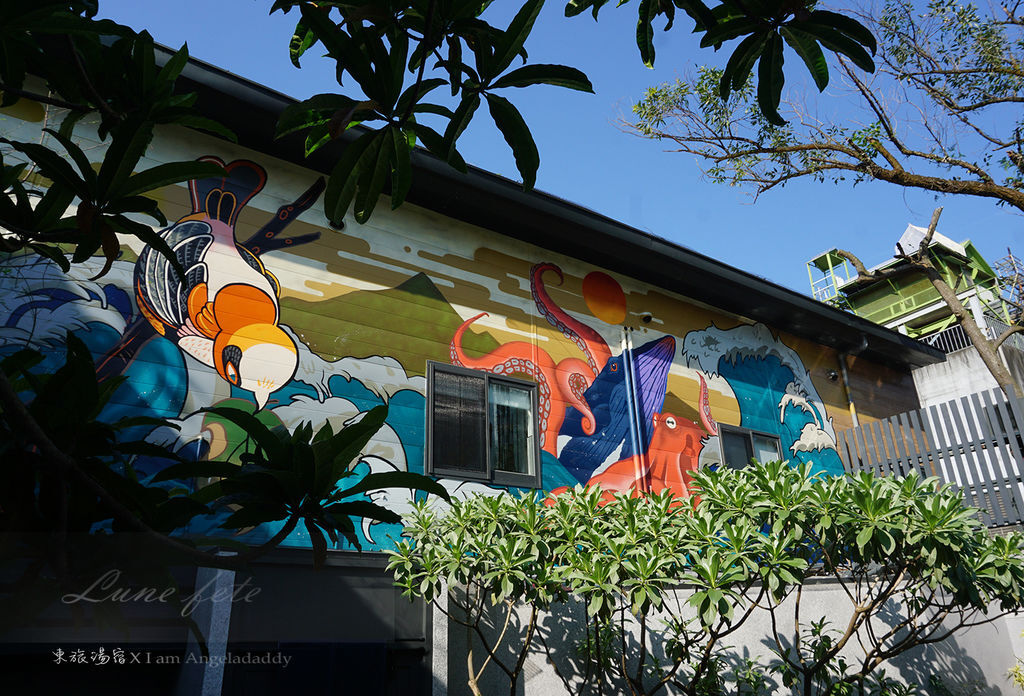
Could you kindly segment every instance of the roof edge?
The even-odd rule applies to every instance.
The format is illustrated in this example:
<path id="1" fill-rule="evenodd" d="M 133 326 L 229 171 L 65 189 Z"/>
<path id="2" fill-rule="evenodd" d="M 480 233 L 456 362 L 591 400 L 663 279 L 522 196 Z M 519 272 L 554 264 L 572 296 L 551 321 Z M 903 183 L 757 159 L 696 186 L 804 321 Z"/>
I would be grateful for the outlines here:
<path id="1" fill-rule="evenodd" d="M 413 154 L 414 182 L 405 200 L 439 213 L 648 282 L 660 288 L 832 348 L 891 366 L 910 368 L 944 361 L 946 355 L 934 348 L 775 283 L 538 189 L 527 193 L 515 181 L 473 166 L 463 175 L 420 148 Z M 353 132 L 303 159 L 302 137 L 295 135 L 274 139 L 274 129 L 279 113 L 297 100 L 192 57 L 181 76 L 200 97 L 197 108 L 236 131 L 239 144 L 322 173 L 329 173 L 346 140 L 356 137 Z"/>

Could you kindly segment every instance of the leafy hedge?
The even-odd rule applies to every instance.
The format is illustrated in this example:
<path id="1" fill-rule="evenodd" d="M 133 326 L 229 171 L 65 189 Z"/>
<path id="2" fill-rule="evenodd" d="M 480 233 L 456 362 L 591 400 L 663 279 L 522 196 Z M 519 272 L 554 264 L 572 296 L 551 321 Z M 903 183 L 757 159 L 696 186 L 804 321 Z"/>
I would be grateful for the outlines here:
<path id="1" fill-rule="evenodd" d="M 878 477 L 865 473 L 837 478 L 811 476 L 809 468 L 774 462 L 739 471 L 724 469 L 698 472 L 699 500 L 673 499 L 669 493 L 640 497 L 620 496 L 603 506 L 599 490 L 577 489 L 555 498 L 500 496 L 459 500 L 443 515 L 422 504 L 406 521 L 406 537 L 390 560 L 398 584 L 407 596 L 433 600 L 488 642 L 489 607 L 500 604 L 507 615 L 529 611 L 517 636 L 502 635 L 514 647 L 515 661 L 501 660 L 503 645 L 486 643 L 490 657 L 515 684 L 538 631 L 538 615 L 574 598 L 586 605 L 586 669 L 563 678 L 616 682 L 623 692 L 654 693 L 669 683 L 687 693 L 706 693 L 726 651 L 723 641 L 760 608 L 771 613 L 775 656 L 759 670 L 776 672 L 783 683 L 807 693 L 831 694 L 858 688 L 887 660 L 911 648 L 1024 606 L 1023 535 L 990 536 L 956 490 L 933 479 Z M 799 616 L 802 586 L 815 575 L 832 578 L 849 604 L 834 611 L 844 624 L 835 630 L 826 617 Z M 877 615 L 890 601 L 897 601 L 902 617 L 882 626 Z M 685 606 L 673 601 L 681 588 Z"/>

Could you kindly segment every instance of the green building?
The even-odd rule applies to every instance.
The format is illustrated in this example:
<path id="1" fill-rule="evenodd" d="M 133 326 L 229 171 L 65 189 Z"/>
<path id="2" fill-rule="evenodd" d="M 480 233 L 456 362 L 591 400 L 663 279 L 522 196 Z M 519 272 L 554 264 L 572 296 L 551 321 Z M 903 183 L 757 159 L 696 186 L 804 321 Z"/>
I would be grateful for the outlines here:
<path id="1" fill-rule="evenodd" d="M 811 259 L 807 265 L 812 294 L 815 299 L 839 307 L 868 320 L 929 344 L 947 353 L 947 361 L 914 371 L 920 405 L 925 406 L 996 386 L 971 341 L 923 271 L 901 258 L 901 252 L 914 252 L 924 239 L 927 229 L 910 224 L 900 238 L 891 258 L 868 269 L 872 271 L 895 269 L 896 273 L 883 280 L 861 278 L 854 267 L 833 248 Z M 930 259 L 984 332 L 994 337 L 1018 319 L 1016 305 L 1007 301 L 1008 293 L 1001 275 L 979 252 L 970 240 L 958 242 L 935 232 L 928 248 Z M 999 352 L 1019 384 L 1024 374 L 1024 342 L 1015 334 Z"/>

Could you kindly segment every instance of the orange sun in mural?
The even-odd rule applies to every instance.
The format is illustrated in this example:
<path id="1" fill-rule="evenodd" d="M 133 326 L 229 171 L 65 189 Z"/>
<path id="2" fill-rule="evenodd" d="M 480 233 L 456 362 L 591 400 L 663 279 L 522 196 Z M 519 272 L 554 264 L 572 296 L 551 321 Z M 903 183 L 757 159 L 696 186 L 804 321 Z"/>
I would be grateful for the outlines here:
<path id="1" fill-rule="evenodd" d="M 582 283 L 583 296 L 588 308 L 594 316 L 609 324 L 620 324 L 624 321 L 626 314 L 626 301 L 624 292 L 618 282 L 608 275 L 602 272 L 595 271 L 586 275 Z"/>

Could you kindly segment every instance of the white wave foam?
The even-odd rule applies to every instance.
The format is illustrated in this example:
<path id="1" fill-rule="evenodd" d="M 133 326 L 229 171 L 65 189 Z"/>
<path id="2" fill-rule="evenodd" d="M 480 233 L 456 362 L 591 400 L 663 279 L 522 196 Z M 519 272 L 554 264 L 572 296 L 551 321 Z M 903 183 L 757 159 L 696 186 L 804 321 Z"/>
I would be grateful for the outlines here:
<path id="1" fill-rule="evenodd" d="M 355 380 L 367 388 L 379 398 L 387 403 L 397 392 L 408 389 L 423 395 L 427 392 L 425 377 L 419 376 L 409 377 L 400 362 L 390 357 L 375 355 L 364 358 L 344 357 L 334 361 L 325 360 L 311 351 L 301 340 L 290 327 L 282 324 L 282 328 L 294 341 L 298 349 L 298 365 L 294 379 L 309 385 L 315 389 L 321 402 L 330 397 L 329 380 L 334 376 L 340 376 L 347 381 Z"/>
<path id="2" fill-rule="evenodd" d="M 122 334 L 127 324 L 120 311 L 109 303 L 103 290 L 104 286 L 112 283 L 128 292 L 134 313 L 134 297 L 131 291 L 135 264 L 125 261 L 115 261 L 108 273 L 98 280 L 90 280 L 103 268 L 103 258 L 91 258 L 73 265 L 66 275 L 53 261 L 30 254 L 11 256 L 0 264 L 0 285 L 4 286 L 0 298 L 0 345 L 15 345 L 40 349 L 63 344 L 68 330 L 86 330 L 89 323 L 101 323 Z M 53 298 L 46 292 L 57 289 L 70 293 L 74 298 L 53 309 L 43 305 Z M 13 318 L 14 312 L 32 303 L 40 304 L 26 310 L 17 319 Z"/>
<path id="3" fill-rule="evenodd" d="M 702 371 L 717 377 L 720 361 L 724 359 L 733 364 L 747 358 L 760 358 L 775 357 L 793 373 L 794 379 L 787 388 L 787 394 L 782 400 L 796 404 L 798 395 L 809 407 L 817 411 L 816 421 L 820 421 L 822 429 L 834 440 L 835 435 L 831 417 L 827 417 L 824 405 L 798 353 L 784 344 L 772 334 L 771 330 L 763 324 L 744 325 L 729 329 L 720 329 L 713 325 L 709 328 L 687 333 L 683 340 L 682 353 L 688 364 L 696 364 Z M 780 410 L 785 408 L 785 404 L 779 403 Z"/>
<path id="4" fill-rule="evenodd" d="M 835 439 L 823 430 L 815 423 L 808 423 L 804 425 L 798 440 L 789 447 L 790 451 L 794 453 L 799 452 L 806 452 L 821 451 L 827 449 L 836 450 Z"/>

